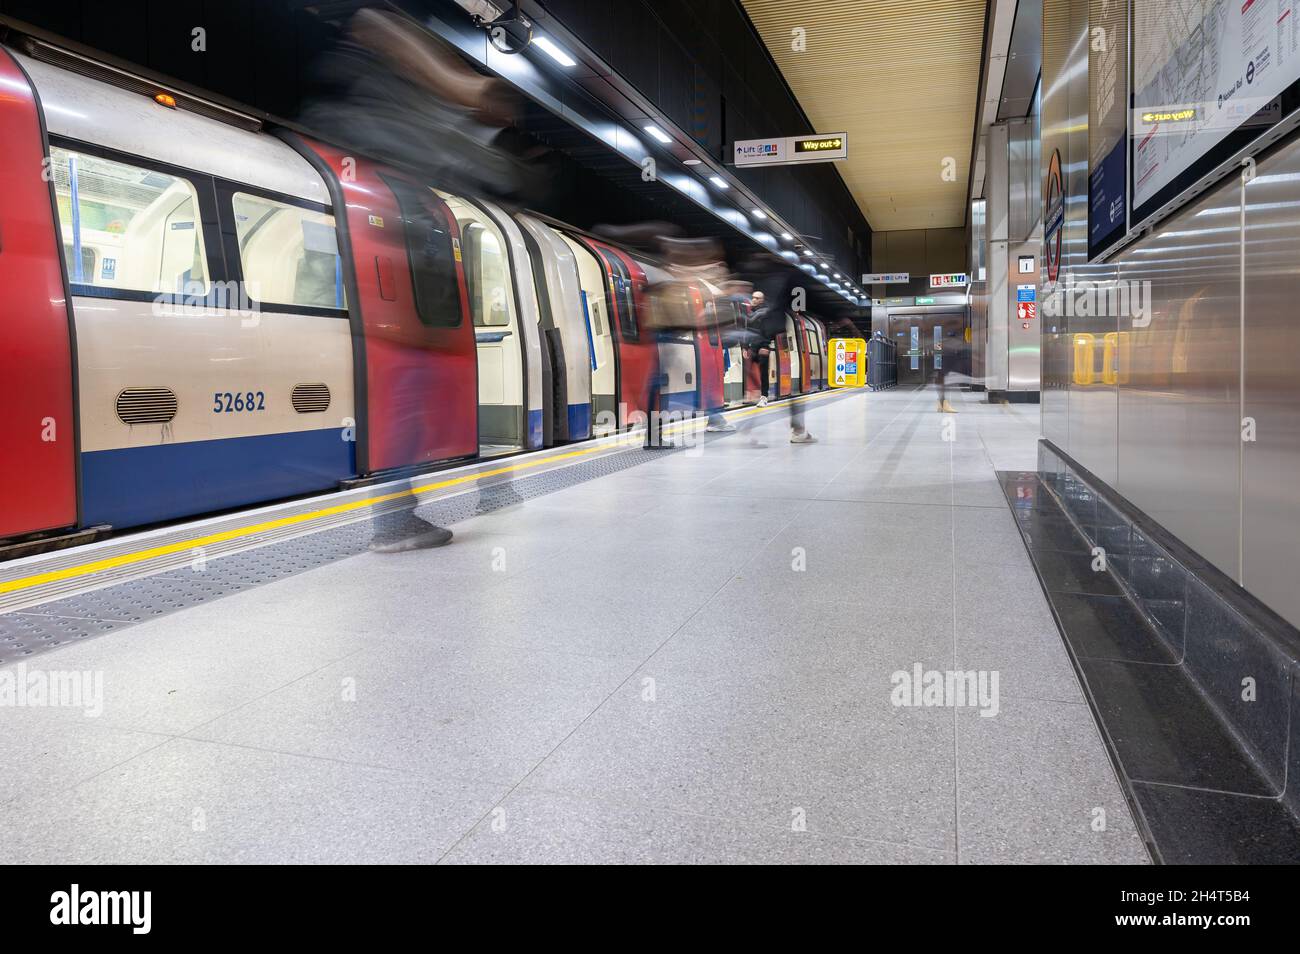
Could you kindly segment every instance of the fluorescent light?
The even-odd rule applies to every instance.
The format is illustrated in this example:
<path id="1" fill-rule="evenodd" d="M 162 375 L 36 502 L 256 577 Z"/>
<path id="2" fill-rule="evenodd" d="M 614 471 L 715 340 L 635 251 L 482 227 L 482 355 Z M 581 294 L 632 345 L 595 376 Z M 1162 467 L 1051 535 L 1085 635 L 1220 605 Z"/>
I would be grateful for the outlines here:
<path id="1" fill-rule="evenodd" d="M 657 126 L 653 124 L 647 124 L 642 128 L 660 143 L 667 144 L 672 143 L 673 139 Z"/>
<path id="2" fill-rule="evenodd" d="M 537 36 L 533 38 L 532 43 L 541 49 L 557 62 L 565 67 L 574 67 L 578 63 L 568 53 L 548 38 L 544 36 Z"/>
<path id="3" fill-rule="evenodd" d="M 780 237 L 784 240 L 788 241 L 792 241 L 793 237 L 790 233 L 786 232 L 782 232 Z"/>
<path id="4" fill-rule="evenodd" d="M 729 188 L 728 183 L 719 176 L 714 175 L 709 177 L 709 181 L 717 187 L 721 189 L 725 189 Z"/>
<path id="5" fill-rule="evenodd" d="M 808 257 L 813 257 L 813 252 L 809 249 L 804 249 L 803 254 Z"/>
<path id="6" fill-rule="evenodd" d="M 694 166 L 702 164 L 702 160 L 695 158 L 691 158 L 683 160 L 683 164 L 687 166 Z"/>
<path id="7" fill-rule="evenodd" d="M 841 275 L 838 273 L 834 273 L 833 277 L 836 279 L 840 279 Z"/>
<path id="8" fill-rule="evenodd" d="M 751 210 L 753 215 L 760 219 L 766 219 L 767 217 L 766 213 L 760 209 L 755 208 Z"/>

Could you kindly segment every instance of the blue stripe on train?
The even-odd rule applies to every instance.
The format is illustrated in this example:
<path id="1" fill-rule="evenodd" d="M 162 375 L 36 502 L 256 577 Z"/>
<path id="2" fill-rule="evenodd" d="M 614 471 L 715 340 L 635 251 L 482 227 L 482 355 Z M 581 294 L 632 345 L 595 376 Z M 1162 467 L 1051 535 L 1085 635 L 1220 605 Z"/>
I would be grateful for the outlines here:
<path id="1" fill-rule="evenodd" d="M 87 452 L 82 455 L 84 520 L 88 525 L 109 524 L 120 527 L 138 525 L 258 503 L 309 492 L 335 488 L 340 480 L 355 475 L 355 441 L 344 440 L 342 427 L 317 430 Z"/>
<path id="2" fill-rule="evenodd" d="M 544 439 L 543 418 L 543 413 L 542 409 L 528 410 L 528 449 L 542 448 Z"/>
<path id="3" fill-rule="evenodd" d="M 568 415 L 569 440 L 576 440 L 591 437 L 591 406 L 587 404 L 568 404 Z"/>
<path id="4" fill-rule="evenodd" d="M 663 392 L 660 396 L 660 407 L 666 411 L 678 411 L 695 410 L 698 406 L 698 396 L 695 390 L 674 392 Z"/>

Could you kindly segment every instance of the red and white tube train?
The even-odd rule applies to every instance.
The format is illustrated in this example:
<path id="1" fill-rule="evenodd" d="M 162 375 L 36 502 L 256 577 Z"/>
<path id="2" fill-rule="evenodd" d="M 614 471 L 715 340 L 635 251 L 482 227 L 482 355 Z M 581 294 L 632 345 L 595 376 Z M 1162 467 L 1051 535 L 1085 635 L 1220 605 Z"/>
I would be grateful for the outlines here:
<path id="1" fill-rule="evenodd" d="M 596 422 L 647 409 L 657 348 L 664 379 L 658 409 L 703 409 L 746 401 L 743 351 L 722 346 L 724 331 L 745 318 L 749 304 L 701 281 L 680 284 L 680 305 L 709 316 L 706 330 L 664 336 L 651 331 L 649 290 L 669 275 L 646 257 L 530 214 L 509 214 L 490 202 L 449 195 L 400 171 L 287 132 L 278 135 L 211 104 L 163 95 L 147 83 L 45 48 L 0 49 L 0 397 L 0 540 L 77 528 L 138 526 L 336 488 L 350 480 L 592 438 Z M 790 315 L 770 372 L 781 395 L 825 388 L 826 328 L 809 315 Z"/>

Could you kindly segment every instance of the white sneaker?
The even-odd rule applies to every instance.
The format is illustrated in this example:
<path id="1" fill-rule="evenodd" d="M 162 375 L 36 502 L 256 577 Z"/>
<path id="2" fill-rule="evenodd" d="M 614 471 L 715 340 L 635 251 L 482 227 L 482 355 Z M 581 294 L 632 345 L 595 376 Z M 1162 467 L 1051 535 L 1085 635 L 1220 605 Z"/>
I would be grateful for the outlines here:
<path id="1" fill-rule="evenodd" d="M 706 432 L 716 433 L 721 432 L 735 432 L 736 426 L 729 422 L 724 422 L 717 424 L 710 424 L 705 428 Z"/>
<path id="2" fill-rule="evenodd" d="M 766 407 L 768 404 L 768 400 L 766 396 L 760 396 L 756 406 L 761 408 L 762 407 Z"/>
<path id="3" fill-rule="evenodd" d="M 801 432 L 792 432 L 790 440 L 791 444 L 808 444 L 817 442 L 817 438 L 806 431 Z"/>

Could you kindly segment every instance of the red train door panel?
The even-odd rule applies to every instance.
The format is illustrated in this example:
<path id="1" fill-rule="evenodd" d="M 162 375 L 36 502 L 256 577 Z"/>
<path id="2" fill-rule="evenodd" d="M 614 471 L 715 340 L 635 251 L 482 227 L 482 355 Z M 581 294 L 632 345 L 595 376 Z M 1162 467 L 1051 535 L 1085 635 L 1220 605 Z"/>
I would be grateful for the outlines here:
<path id="1" fill-rule="evenodd" d="M 813 389 L 813 348 L 809 347 L 809 323 L 802 315 L 795 315 L 794 320 L 794 335 L 800 343 L 800 390 L 804 395 Z"/>
<path id="2" fill-rule="evenodd" d="M 635 412 L 647 413 L 651 389 L 650 375 L 658 366 L 658 346 L 653 330 L 640 325 L 644 310 L 644 290 L 646 282 L 644 272 L 631 257 L 612 246 L 593 240 L 584 240 L 593 249 L 605 270 L 614 320 L 618 355 L 618 400 L 625 410 L 619 413 L 629 415 Z M 626 419 L 621 419 L 619 424 L 626 424 Z"/>
<path id="3" fill-rule="evenodd" d="M 776 336 L 777 370 L 777 393 L 781 396 L 789 396 L 792 392 L 791 369 L 791 342 L 788 335 L 781 333 Z"/>
<path id="4" fill-rule="evenodd" d="M 310 143 L 339 179 L 346 206 L 346 223 L 355 272 L 357 302 L 349 302 L 349 308 L 360 308 L 364 361 L 357 392 L 365 395 L 366 469 L 369 473 L 475 455 L 478 451 L 477 353 L 455 218 L 430 188 L 361 158 L 348 157 L 348 175 L 342 175 L 343 154 L 332 147 Z"/>
<path id="5" fill-rule="evenodd" d="M 0 372 L 0 522 L 0 538 L 67 526 L 77 523 L 76 453 L 71 332 L 50 185 L 43 177 L 45 149 L 37 103 L 24 74 L 7 52 L 0 48 L 0 222 Z"/>
<path id="6" fill-rule="evenodd" d="M 696 333 L 699 373 L 699 409 L 709 411 L 723 407 L 725 403 L 724 390 L 725 360 L 718 320 L 717 303 L 707 300 L 699 291 L 693 290 L 692 294 L 700 311 L 704 314 L 705 328 Z"/>

